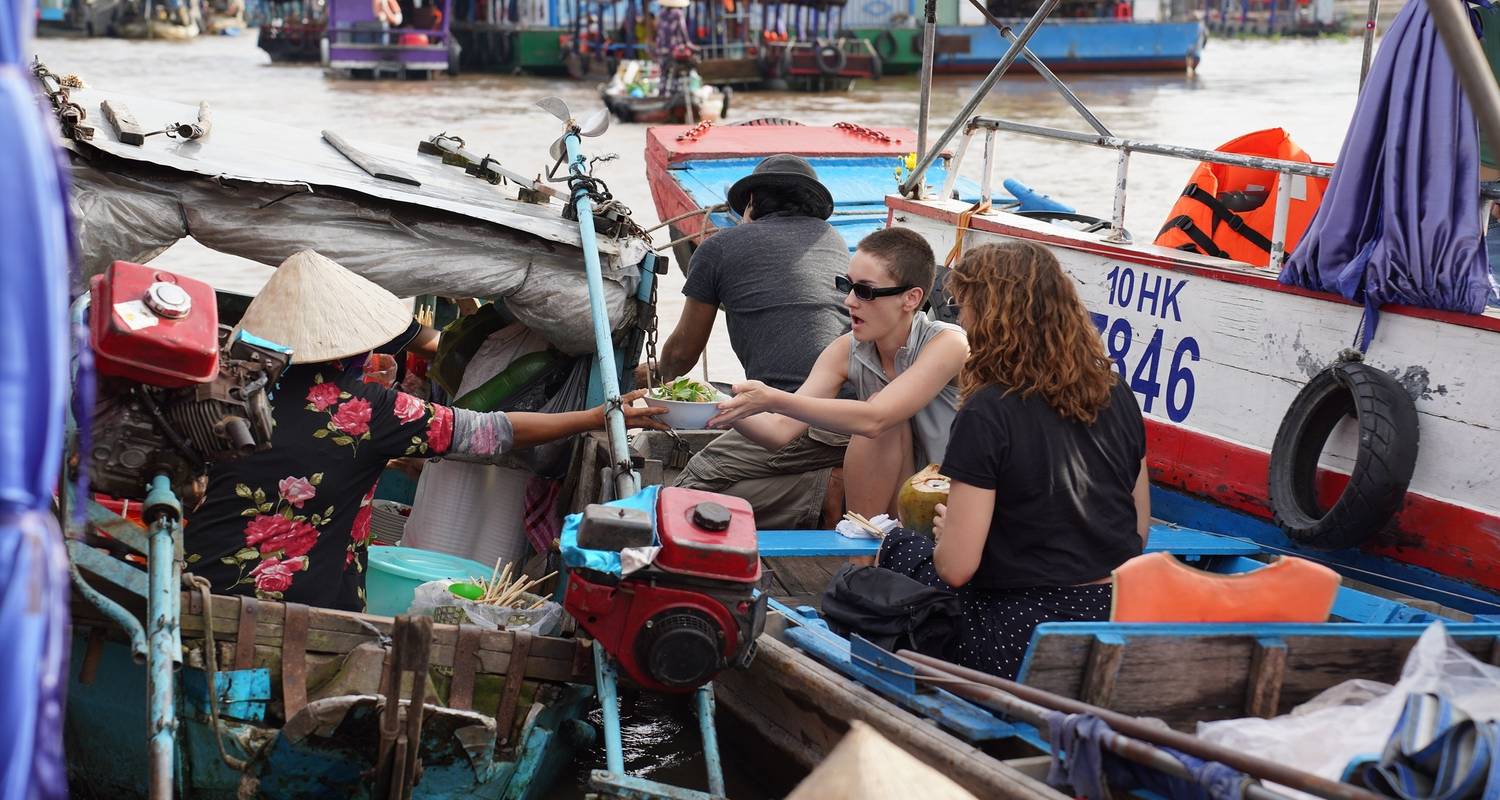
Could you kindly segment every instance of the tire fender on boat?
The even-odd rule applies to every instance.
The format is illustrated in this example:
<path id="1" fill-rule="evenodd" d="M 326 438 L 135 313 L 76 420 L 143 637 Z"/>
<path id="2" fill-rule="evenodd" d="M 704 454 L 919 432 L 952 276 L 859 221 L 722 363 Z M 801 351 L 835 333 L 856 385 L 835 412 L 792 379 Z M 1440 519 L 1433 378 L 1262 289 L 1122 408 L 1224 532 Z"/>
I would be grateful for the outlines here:
<path id="1" fill-rule="evenodd" d="M 1269 475 L 1269 495 L 1275 522 L 1295 543 L 1314 548 L 1328 550 L 1358 546 L 1386 528 L 1402 505 L 1415 467 L 1419 442 L 1419 424 L 1414 402 L 1404 387 L 1390 375 L 1358 360 L 1341 360 L 1316 375 L 1296 396 L 1281 423 L 1272 447 Z M 1336 425 L 1352 414 L 1358 428 L 1358 449 L 1350 480 L 1331 507 L 1324 511 L 1319 506 L 1317 492 L 1318 463 L 1324 446 Z"/>
<path id="2" fill-rule="evenodd" d="M 840 46 L 832 42 L 824 41 L 818 44 L 814 52 L 815 62 L 820 72 L 828 76 L 834 76 L 840 73 L 847 64 L 847 56 Z"/>
<path id="3" fill-rule="evenodd" d="M 893 58 L 897 55 L 899 48 L 898 43 L 893 33 L 889 30 L 882 30 L 873 40 L 874 47 L 878 55 L 883 59 L 889 59 Z"/>
<path id="4" fill-rule="evenodd" d="M 733 91 L 731 86 L 726 85 L 721 87 L 722 99 L 719 118 L 722 120 L 728 118 Z"/>

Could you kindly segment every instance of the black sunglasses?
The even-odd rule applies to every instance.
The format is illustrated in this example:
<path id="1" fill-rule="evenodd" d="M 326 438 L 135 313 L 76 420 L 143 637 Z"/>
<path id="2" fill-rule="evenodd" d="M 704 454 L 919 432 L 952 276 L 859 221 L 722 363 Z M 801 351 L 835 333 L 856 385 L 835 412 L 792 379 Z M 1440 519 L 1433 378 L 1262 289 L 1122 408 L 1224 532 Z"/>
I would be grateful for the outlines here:
<path id="1" fill-rule="evenodd" d="M 892 287 L 877 288 L 864 284 L 854 282 L 846 275 L 835 277 L 835 287 L 840 293 L 847 294 L 852 291 L 857 298 L 864 301 L 870 301 L 878 298 L 899 295 L 914 287 L 907 285 Z"/>

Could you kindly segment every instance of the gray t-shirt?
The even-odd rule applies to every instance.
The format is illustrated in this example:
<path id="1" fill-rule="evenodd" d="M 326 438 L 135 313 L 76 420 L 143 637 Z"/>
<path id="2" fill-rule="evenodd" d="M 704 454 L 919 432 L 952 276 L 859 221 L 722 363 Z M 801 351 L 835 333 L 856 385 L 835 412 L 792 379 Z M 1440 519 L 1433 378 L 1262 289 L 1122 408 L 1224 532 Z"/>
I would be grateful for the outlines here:
<path id="1" fill-rule="evenodd" d="M 856 399 L 867 400 L 912 366 L 927 343 L 946 331 L 964 332 L 960 326 L 930 319 L 924 312 L 914 316 L 906 345 L 898 350 L 894 357 L 895 375 L 886 376 L 875 342 L 852 342 L 848 364 L 848 382 L 853 388 Z M 914 462 L 918 470 L 932 463 L 943 463 L 948 446 L 951 426 L 961 401 L 956 377 L 912 418 Z"/>
<path id="2" fill-rule="evenodd" d="M 834 288 L 834 277 L 847 273 L 850 256 L 843 238 L 826 221 L 802 216 L 776 216 L 723 230 L 704 241 L 694 254 L 683 293 L 689 298 L 725 309 L 731 344 L 748 377 L 786 391 L 795 391 L 803 383 L 824 347 L 850 328 L 848 314 L 842 305 L 843 296 Z"/>

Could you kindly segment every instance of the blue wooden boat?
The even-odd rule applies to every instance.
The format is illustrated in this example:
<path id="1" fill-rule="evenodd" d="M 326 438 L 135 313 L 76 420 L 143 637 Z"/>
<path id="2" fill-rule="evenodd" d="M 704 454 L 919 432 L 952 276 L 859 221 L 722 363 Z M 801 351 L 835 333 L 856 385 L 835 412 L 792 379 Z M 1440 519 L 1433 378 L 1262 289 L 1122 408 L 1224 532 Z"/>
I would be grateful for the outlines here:
<path id="1" fill-rule="evenodd" d="M 761 159 L 780 152 L 798 155 L 808 159 L 834 198 L 835 210 L 829 221 L 841 235 L 852 252 L 862 237 L 889 224 L 884 197 L 898 186 L 918 141 L 914 130 L 898 127 L 869 128 L 842 122 L 831 126 L 808 126 L 786 119 L 760 119 L 732 125 L 660 126 L 647 130 L 646 173 L 659 218 L 666 221 L 679 267 L 686 270 L 697 243 L 714 231 L 738 224 L 739 217 L 727 208 L 727 192 L 736 180 L 749 174 Z M 1059 213 L 1067 215 L 1074 210 L 1011 179 L 1004 182 L 1008 195 L 960 177 L 953 190 L 959 199 L 971 203 L 987 191 L 994 205 L 1026 213 Z M 932 182 L 940 185 L 947 176 L 942 165 L 935 165 Z"/>

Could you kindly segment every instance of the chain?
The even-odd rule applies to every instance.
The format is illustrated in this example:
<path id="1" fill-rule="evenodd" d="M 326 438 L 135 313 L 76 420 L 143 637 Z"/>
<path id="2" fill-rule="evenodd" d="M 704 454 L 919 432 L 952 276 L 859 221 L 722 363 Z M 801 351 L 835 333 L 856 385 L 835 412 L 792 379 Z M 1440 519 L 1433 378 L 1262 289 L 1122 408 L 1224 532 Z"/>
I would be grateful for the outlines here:
<path id="1" fill-rule="evenodd" d="M 83 88 L 83 82 L 75 75 L 58 75 L 46 67 L 37 57 L 33 60 L 32 71 L 48 100 L 65 136 L 72 139 L 81 140 L 92 139 L 94 131 L 92 126 L 84 124 L 87 114 L 83 107 L 69 98 L 69 90 Z"/>
<path id="2" fill-rule="evenodd" d="M 690 129 L 680 134 L 676 137 L 676 141 L 687 141 L 696 142 L 710 130 L 714 124 L 712 120 L 705 119 Z"/>
<path id="3" fill-rule="evenodd" d="M 879 130 L 847 122 L 836 122 L 833 127 L 846 132 L 850 134 L 882 143 L 900 143 L 900 139 L 894 139 L 889 135 Z"/>

